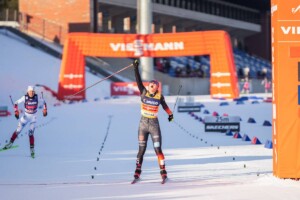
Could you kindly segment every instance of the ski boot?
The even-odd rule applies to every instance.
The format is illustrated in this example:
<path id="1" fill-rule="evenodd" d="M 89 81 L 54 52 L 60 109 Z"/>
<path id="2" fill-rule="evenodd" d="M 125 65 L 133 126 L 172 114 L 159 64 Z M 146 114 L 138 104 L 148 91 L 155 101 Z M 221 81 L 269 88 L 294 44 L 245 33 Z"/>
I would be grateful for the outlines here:
<path id="1" fill-rule="evenodd" d="M 165 169 L 162 169 L 160 172 L 162 179 L 166 179 L 167 177 L 167 173 Z"/>
<path id="2" fill-rule="evenodd" d="M 141 165 L 137 164 L 134 176 L 135 179 L 139 179 L 140 175 L 142 171 L 141 170 Z"/>
<path id="3" fill-rule="evenodd" d="M 140 181 L 140 175 L 142 171 L 141 170 L 141 165 L 137 164 L 137 166 L 134 174 L 134 178 L 132 182 L 130 183 L 133 184 L 134 184 Z"/>
<path id="4" fill-rule="evenodd" d="M 35 158 L 35 153 L 34 148 L 30 148 L 31 156 L 33 158 Z"/>
<path id="5" fill-rule="evenodd" d="M 167 180 L 167 173 L 165 169 L 161 169 L 160 173 L 162 178 L 162 182 L 160 183 L 164 184 Z"/>
<path id="6" fill-rule="evenodd" d="M 12 147 L 13 143 L 11 141 L 3 147 L 4 150 L 8 149 Z"/>

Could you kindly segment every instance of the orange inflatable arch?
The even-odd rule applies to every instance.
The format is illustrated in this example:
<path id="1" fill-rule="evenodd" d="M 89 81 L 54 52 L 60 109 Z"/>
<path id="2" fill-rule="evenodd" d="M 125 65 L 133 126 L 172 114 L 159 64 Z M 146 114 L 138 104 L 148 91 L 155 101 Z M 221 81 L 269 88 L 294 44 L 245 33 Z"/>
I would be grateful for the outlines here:
<path id="1" fill-rule="evenodd" d="M 76 95 L 72 95 L 85 88 L 85 63 L 84 56 L 111 57 L 124 57 L 137 58 L 142 56 L 149 57 L 172 57 L 181 56 L 204 55 L 210 55 L 211 78 L 210 91 L 212 97 L 235 98 L 239 96 L 239 92 L 234 61 L 230 38 L 226 32 L 222 31 L 205 31 L 203 32 L 190 32 L 176 33 L 154 34 L 143 35 L 133 34 L 107 34 L 85 33 L 69 33 L 65 41 L 60 74 L 59 78 L 58 95 L 60 100 L 68 99 L 77 100 L 85 99 L 85 92 L 81 92 Z"/>

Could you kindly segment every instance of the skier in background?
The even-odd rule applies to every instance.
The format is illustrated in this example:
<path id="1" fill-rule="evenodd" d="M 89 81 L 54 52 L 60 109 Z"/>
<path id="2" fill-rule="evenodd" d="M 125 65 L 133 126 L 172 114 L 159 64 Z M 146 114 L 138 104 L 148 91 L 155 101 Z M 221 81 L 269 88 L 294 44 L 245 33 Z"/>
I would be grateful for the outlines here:
<path id="1" fill-rule="evenodd" d="M 143 85 L 138 68 L 139 64 L 138 59 L 133 62 L 135 74 L 137 84 L 140 92 L 141 98 L 141 113 L 142 115 L 140 120 L 138 133 L 139 149 L 137 156 L 136 165 L 136 169 L 134 175 L 134 179 L 139 179 L 142 169 L 141 171 L 143 161 L 143 157 L 145 153 L 147 146 L 147 140 L 150 133 L 152 140 L 155 152 L 158 158 L 159 165 L 160 169 L 160 173 L 163 180 L 167 179 L 167 173 L 165 167 L 165 161 L 164 155 L 161 148 L 162 144 L 161 132 L 158 119 L 157 117 L 160 103 L 163 108 L 167 113 L 169 115 L 168 120 L 171 121 L 173 120 L 173 116 L 172 112 L 167 105 L 165 101 L 164 97 L 158 90 L 159 86 L 159 82 L 155 80 L 150 81 L 148 87 L 148 91 Z"/>
<path id="2" fill-rule="evenodd" d="M 24 106 L 25 110 L 24 115 L 20 118 L 17 129 L 16 130 L 12 135 L 9 143 L 5 145 L 6 146 L 2 149 L 7 149 L 11 148 L 15 140 L 24 127 L 29 123 L 30 128 L 29 129 L 29 136 L 30 148 L 31 156 L 33 159 L 35 155 L 34 148 L 34 133 L 36 121 L 37 116 L 36 115 L 39 104 L 43 105 L 43 116 L 46 117 L 47 115 L 47 107 L 46 103 L 43 98 L 39 99 L 37 94 L 35 94 L 35 91 L 33 86 L 28 86 L 27 90 L 27 94 L 21 97 L 19 100 L 15 101 L 14 106 L 15 117 L 19 120 L 19 115 L 18 104 L 23 103 L 24 103 Z"/>

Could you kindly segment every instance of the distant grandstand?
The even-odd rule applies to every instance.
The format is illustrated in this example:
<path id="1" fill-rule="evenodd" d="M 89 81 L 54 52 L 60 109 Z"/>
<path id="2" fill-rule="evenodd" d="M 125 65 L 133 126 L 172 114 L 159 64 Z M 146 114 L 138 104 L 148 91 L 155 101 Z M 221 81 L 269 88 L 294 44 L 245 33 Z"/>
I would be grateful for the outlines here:
<path id="1" fill-rule="evenodd" d="M 155 69 L 161 72 L 166 73 L 173 77 L 210 77 L 210 60 L 209 56 L 190 56 L 188 57 L 183 57 L 161 58 L 154 58 Z M 245 73 L 246 70 L 249 70 L 248 75 L 249 79 L 258 78 L 258 79 L 268 77 L 266 78 L 271 79 L 272 69 L 271 64 L 268 60 L 260 58 L 256 56 L 250 55 L 243 51 L 238 49 L 234 49 L 234 58 L 239 78 L 245 78 L 246 74 Z"/>

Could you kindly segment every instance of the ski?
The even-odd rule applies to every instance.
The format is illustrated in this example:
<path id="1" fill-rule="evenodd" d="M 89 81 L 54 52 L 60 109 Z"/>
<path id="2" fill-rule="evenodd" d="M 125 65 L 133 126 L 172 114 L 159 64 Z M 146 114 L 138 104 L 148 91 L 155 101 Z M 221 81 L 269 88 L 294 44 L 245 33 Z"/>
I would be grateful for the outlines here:
<path id="1" fill-rule="evenodd" d="M 167 182 L 168 178 L 166 177 L 167 178 L 163 178 L 161 182 L 161 184 L 165 184 Z"/>
<path id="2" fill-rule="evenodd" d="M 140 180 L 140 178 L 134 178 L 132 182 L 130 183 L 133 184 L 138 183 Z"/>
<path id="3" fill-rule="evenodd" d="M 131 184 L 135 184 L 141 181 L 141 179 L 139 178 L 136 179 L 135 177 L 132 182 L 131 183 Z M 163 180 L 162 178 L 161 184 L 165 184 L 168 180 L 168 178 L 164 178 Z"/>
<path id="4" fill-rule="evenodd" d="M 8 150 L 13 149 L 18 147 L 18 145 L 13 145 L 15 146 L 10 146 L 12 147 L 5 149 L 7 148 L 2 148 L 1 147 L 0 152 Z"/>

